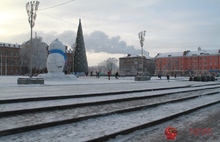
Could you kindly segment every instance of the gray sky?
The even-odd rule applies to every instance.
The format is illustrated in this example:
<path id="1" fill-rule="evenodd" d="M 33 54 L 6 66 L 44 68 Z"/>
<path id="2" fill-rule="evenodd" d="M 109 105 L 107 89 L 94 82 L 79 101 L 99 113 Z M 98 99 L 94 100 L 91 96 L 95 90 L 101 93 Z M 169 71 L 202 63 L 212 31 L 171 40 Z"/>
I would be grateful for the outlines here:
<path id="1" fill-rule="evenodd" d="M 98 62 L 107 57 L 120 57 L 130 53 L 140 54 L 140 45 L 138 35 L 140 31 L 146 30 L 146 34 L 144 44 L 144 49 L 148 51 L 151 57 L 155 57 L 157 53 L 174 52 L 181 52 L 185 50 L 195 50 L 199 47 L 206 50 L 213 49 L 220 49 L 220 0 L 41 0 L 37 14 L 36 23 L 34 28 L 34 32 L 37 32 L 37 35 L 43 37 L 44 42 L 50 44 L 57 36 L 62 43 L 70 47 L 75 41 L 75 37 L 77 30 L 79 19 L 82 19 L 82 24 L 85 44 L 87 49 L 90 62 L 89 65 L 94 65 Z M 28 17 L 26 11 L 25 6 L 28 1 L 24 0 L 1 0 L 0 3 L 0 42 L 13 43 L 21 44 L 30 38 L 30 26 L 28 22 Z M 60 4 L 64 5 L 56 6 Z"/>

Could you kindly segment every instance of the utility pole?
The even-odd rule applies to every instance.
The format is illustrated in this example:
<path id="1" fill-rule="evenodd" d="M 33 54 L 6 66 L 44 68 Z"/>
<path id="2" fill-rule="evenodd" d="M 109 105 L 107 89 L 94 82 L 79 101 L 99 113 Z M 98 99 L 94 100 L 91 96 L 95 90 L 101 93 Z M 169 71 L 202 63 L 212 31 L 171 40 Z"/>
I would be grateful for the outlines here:
<path id="1" fill-rule="evenodd" d="M 5 75 L 7 75 L 7 55 L 6 53 L 5 62 Z"/>

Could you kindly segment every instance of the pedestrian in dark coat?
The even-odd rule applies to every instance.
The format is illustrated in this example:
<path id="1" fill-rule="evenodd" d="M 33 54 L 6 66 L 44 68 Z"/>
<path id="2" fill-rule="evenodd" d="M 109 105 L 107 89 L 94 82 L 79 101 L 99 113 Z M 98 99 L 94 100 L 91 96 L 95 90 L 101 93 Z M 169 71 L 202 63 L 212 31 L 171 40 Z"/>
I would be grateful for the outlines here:
<path id="1" fill-rule="evenodd" d="M 158 76 L 158 78 L 162 79 L 161 78 L 161 73 L 159 73 Z"/>
<path id="2" fill-rule="evenodd" d="M 115 74 L 115 78 L 118 79 L 118 75 L 119 75 L 117 71 Z"/>
<path id="3" fill-rule="evenodd" d="M 170 77 L 168 73 L 167 75 L 167 79 L 169 83 L 169 81 Z"/>

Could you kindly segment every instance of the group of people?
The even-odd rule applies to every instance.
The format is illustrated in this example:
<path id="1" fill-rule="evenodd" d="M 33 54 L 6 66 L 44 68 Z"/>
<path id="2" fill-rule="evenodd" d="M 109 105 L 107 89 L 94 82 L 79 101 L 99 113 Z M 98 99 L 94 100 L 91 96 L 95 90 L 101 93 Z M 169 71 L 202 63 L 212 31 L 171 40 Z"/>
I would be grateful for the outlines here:
<path id="1" fill-rule="evenodd" d="M 166 76 L 169 83 L 170 80 L 170 76 L 168 72 Z M 162 74 L 160 72 L 158 75 L 158 78 L 162 79 L 161 78 Z M 176 74 L 174 74 L 175 79 L 176 78 Z"/>
<path id="2" fill-rule="evenodd" d="M 108 77 L 108 80 L 110 80 L 111 72 L 112 71 L 108 71 L 107 73 Z M 99 71 L 96 71 L 96 78 L 99 78 L 100 76 L 100 75 Z M 115 78 L 118 79 L 119 75 L 119 73 L 117 71 L 115 74 Z M 91 70 L 90 75 L 91 76 L 93 76 L 93 72 Z"/>
<path id="3" fill-rule="evenodd" d="M 167 72 L 166 78 L 167 76 L 168 83 L 170 79 L 170 76 Z M 158 79 L 159 77 L 161 80 L 162 74 L 160 72 L 158 75 Z M 176 78 L 176 74 L 174 74 L 175 79 Z"/>

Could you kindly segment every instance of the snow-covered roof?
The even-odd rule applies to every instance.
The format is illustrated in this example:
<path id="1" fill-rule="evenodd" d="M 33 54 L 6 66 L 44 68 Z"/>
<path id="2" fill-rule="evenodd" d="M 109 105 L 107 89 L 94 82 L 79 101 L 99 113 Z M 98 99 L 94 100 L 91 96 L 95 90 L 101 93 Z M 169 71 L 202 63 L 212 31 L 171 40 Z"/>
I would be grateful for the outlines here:
<path id="1" fill-rule="evenodd" d="M 185 56 L 189 56 L 198 55 L 196 56 L 201 55 L 208 55 L 219 54 L 219 50 L 201 50 L 199 51 L 192 51 L 188 52 Z"/>
<path id="2" fill-rule="evenodd" d="M 150 54 L 146 54 L 144 55 L 147 59 L 151 59 L 153 58 L 148 55 Z"/>
<path id="3" fill-rule="evenodd" d="M 142 57 L 140 55 L 134 54 L 133 55 L 129 54 L 128 55 L 124 57 L 119 57 L 122 58 L 129 58 Z M 142 55 L 146 57 L 146 59 L 151 59 L 153 58 L 148 55 L 150 54 L 144 54 L 146 55 Z"/>
<path id="4" fill-rule="evenodd" d="M 19 48 L 20 46 L 20 45 L 16 43 L 17 44 L 6 43 L 0 42 L 0 46 L 9 47 L 14 47 Z"/>
<path id="5" fill-rule="evenodd" d="M 73 50 L 69 49 L 70 50 L 65 50 L 65 53 L 73 53 Z"/>
<path id="6" fill-rule="evenodd" d="M 173 57 L 188 56 L 192 56 L 196 55 L 194 56 L 210 55 L 220 54 L 219 51 L 220 50 L 215 49 L 217 50 L 204 50 L 192 51 L 188 50 L 183 52 L 177 52 L 161 53 L 157 53 L 159 54 L 155 57 L 158 58 Z"/>
<path id="7" fill-rule="evenodd" d="M 170 57 L 174 57 L 183 56 L 183 52 L 171 52 L 169 53 L 157 53 L 159 54 L 155 57 L 158 58 Z"/>

